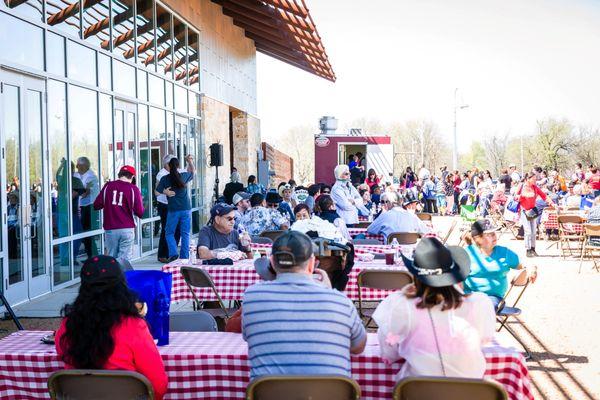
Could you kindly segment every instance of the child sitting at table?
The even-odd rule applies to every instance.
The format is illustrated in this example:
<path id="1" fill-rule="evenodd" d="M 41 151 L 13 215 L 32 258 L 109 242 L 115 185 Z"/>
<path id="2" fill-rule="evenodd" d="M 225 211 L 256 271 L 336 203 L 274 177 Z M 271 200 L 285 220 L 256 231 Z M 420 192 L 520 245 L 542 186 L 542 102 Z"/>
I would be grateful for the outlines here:
<path id="1" fill-rule="evenodd" d="M 84 262 L 81 272 L 81 284 L 78 296 L 73 303 L 65 306 L 63 312 L 65 316 L 55 336 L 55 345 L 58 356 L 65 364 L 65 368 L 120 370 L 136 371 L 147 377 L 153 387 L 156 400 L 162 399 L 167 389 L 167 377 L 161 357 L 150 333 L 146 322 L 140 315 L 134 294 L 129 290 L 118 261 L 112 257 L 100 255 L 90 258 Z"/>
<path id="2" fill-rule="evenodd" d="M 414 284 L 408 285 L 402 290 L 389 295 L 377 308 L 373 316 L 378 326 L 378 336 L 383 359 L 392 362 L 402 359 L 406 360 L 397 376 L 398 380 L 411 376 L 440 376 L 474 378 L 482 378 L 486 369 L 486 362 L 481 347 L 494 336 L 495 315 L 491 301 L 481 293 L 466 295 L 456 286 L 466 278 L 470 269 L 470 260 L 464 249 L 456 246 L 445 246 L 436 238 L 423 238 L 417 246 L 412 260 L 402 255 L 404 264 L 416 279 Z"/>

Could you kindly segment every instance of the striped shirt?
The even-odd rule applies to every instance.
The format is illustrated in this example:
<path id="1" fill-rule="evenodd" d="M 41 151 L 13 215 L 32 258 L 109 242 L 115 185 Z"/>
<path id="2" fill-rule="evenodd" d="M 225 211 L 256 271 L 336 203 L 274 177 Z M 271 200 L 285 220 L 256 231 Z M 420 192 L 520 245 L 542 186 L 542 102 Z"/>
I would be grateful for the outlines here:
<path id="1" fill-rule="evenodd" d="M 280 273 L 275 281 L 258 283 L 248 288 L 244 294 L 242 314 L 242 334 L 248 345 L 248 354 L 251 370 L 251 380 L 260 376 L 278 374 L 298 375 L 305 374 L 324 374 L 351 375 L 350 349 L 360 344 L 365 337 L 366 333 L 353 302 L 343 294 L 335 290 L 326 288 L 313 281 L 311 276 L 299 273 Z"/>

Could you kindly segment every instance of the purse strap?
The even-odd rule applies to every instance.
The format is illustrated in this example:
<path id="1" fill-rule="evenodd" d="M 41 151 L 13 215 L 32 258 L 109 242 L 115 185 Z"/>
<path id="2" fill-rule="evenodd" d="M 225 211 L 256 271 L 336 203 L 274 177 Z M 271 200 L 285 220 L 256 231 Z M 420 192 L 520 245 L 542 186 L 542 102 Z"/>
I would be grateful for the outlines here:
<path id="1" fill-rule="evenodd" d="M 440 362 L 442 372 L 444 377 L 447 377 L 446 373 L 440 348 L 436 331 L 435 326 L 431 312 L 431 309 L 428 309 L 428 312 L 431 323 L 433 329 L 434 337 L 438 354 Z"/>

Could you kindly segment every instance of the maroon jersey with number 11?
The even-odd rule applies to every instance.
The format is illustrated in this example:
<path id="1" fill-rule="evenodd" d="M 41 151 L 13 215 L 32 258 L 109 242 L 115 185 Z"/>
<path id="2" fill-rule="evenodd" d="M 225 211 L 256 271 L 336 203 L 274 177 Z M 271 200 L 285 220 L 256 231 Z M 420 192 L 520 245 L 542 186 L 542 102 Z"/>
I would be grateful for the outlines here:
<path id="1" fill-rule="evenodd" d="M 107 230 L 133 228 L 135 227 L 134 214 L 140 218 L 142 218 L 144 211 L 142 196 L 138 187 L 130 183 L 120 180 L 117 180 L 106 183 L 103 187 L 94 202 L 94 206 L 95 210 L 104 209 L 104 217 L 103 228 Z"/>

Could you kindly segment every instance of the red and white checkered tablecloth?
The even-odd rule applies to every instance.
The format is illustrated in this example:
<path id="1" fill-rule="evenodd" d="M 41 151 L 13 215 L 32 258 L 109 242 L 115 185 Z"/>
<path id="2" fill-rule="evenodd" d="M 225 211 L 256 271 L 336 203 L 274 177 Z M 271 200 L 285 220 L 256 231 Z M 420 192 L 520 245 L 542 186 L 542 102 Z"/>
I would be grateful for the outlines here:
<path id="1" fill-rule="evenodd" d="M 541 224 L 543 224 L 545 230 L 558 230 L 558 216 L 556 212 L 544 211 L 541 218 Z M 569 232 L 577 234 L 581 234 L 584 232 L 584 228 L 583 224 L 563 224 L 565 229 Z"/>
<path id="2" fill-rule="evenodd" d="M 207 271 L 211 276 L 218 292 L 223 300 L 241 300 L 244 292 L 248 286 L 260 281 L 260 278 L 254 269 L 253 260 L 241 260 L 232 265 L 193 265 Z M 178 261 L 162 266 L 162 272 L 173 273 L 171 298 L 172 302 L 193 299 L 180 271 L 180 267 L 187 264 Z M 391 270 L 405 267 L 401 266 L 385 266 L 385 260 L 374 260 L 370 262 L 356 262 L 349 276 L 349 280 L 345 292 L 348 297 L 353 300 L 358 300 L 358 289 L 356 281 L 359 273 L 365 269 L 378 269 Z M 366 289 L 362 290 L 363 300 L 376 301 L 383 299 L 392 292 L 387 290 Z M 206 301 L 212 301 L 217 300 L 212 289 L 194 289 L 199 299 Z"/>
<path id="3" fill-rule="evenodd" d="M 249 379 L 249 367 L 247 357 L 247 346 L 240 334 L 217 332 L 171 332 L 170 345 L 159 347 L 169 382 L 165 400 L 188 399 L 243 399 Z M 63 363 L 59 361 L 53 346 L 40 343 L 40 338 L 49 333 L 44 331 L 20 331 L 0 340 L 0 399 L 48 399 L 47 379 L 54 372 L 63 368 Z M 351 356 L 352 374 L 361 387 L 362 399 L 373 400 L 390 399 L 395 382 L 395 377 L 403 362 L 385 364 L 381 359 L 376 334 L 370 332 L 364 354 Z M 504 386 L 511 400 L 532 400 L 529 375 L 523 356 L 514 349 L 493 345 L 483 349 L 487 363 L 486 378 L 495 380 Z"/>
<path id="4" fill-rule="evenodd" d="M 379 240 L 383 245 L 384 241 L 384 236 L 381 234 L 374 235 L 367 232 L 367 228 L 348 228 L 348 231 L 350 235 L 353 239 L 358 235 L 360 234 L 364 235 L 366 239 L 374 239 Z"/>
<path id="5" fill-rule="evenodd" d="M 358 245 L 354 245 L 355 253 L 360 254 L 370 253 L 373 254 L 385 254 L 387 251 L 392 249 L 391 245 L 364 245 L 360 244 Z M 253 250 L 259 250 L 259 251 L 267 249 L 272 248 L 272 243 L 251 243 L 249 247 Z M 416 245 L 401 245 L 401 251 L 405 254 L 411 254 L 414 249 Z"/>

